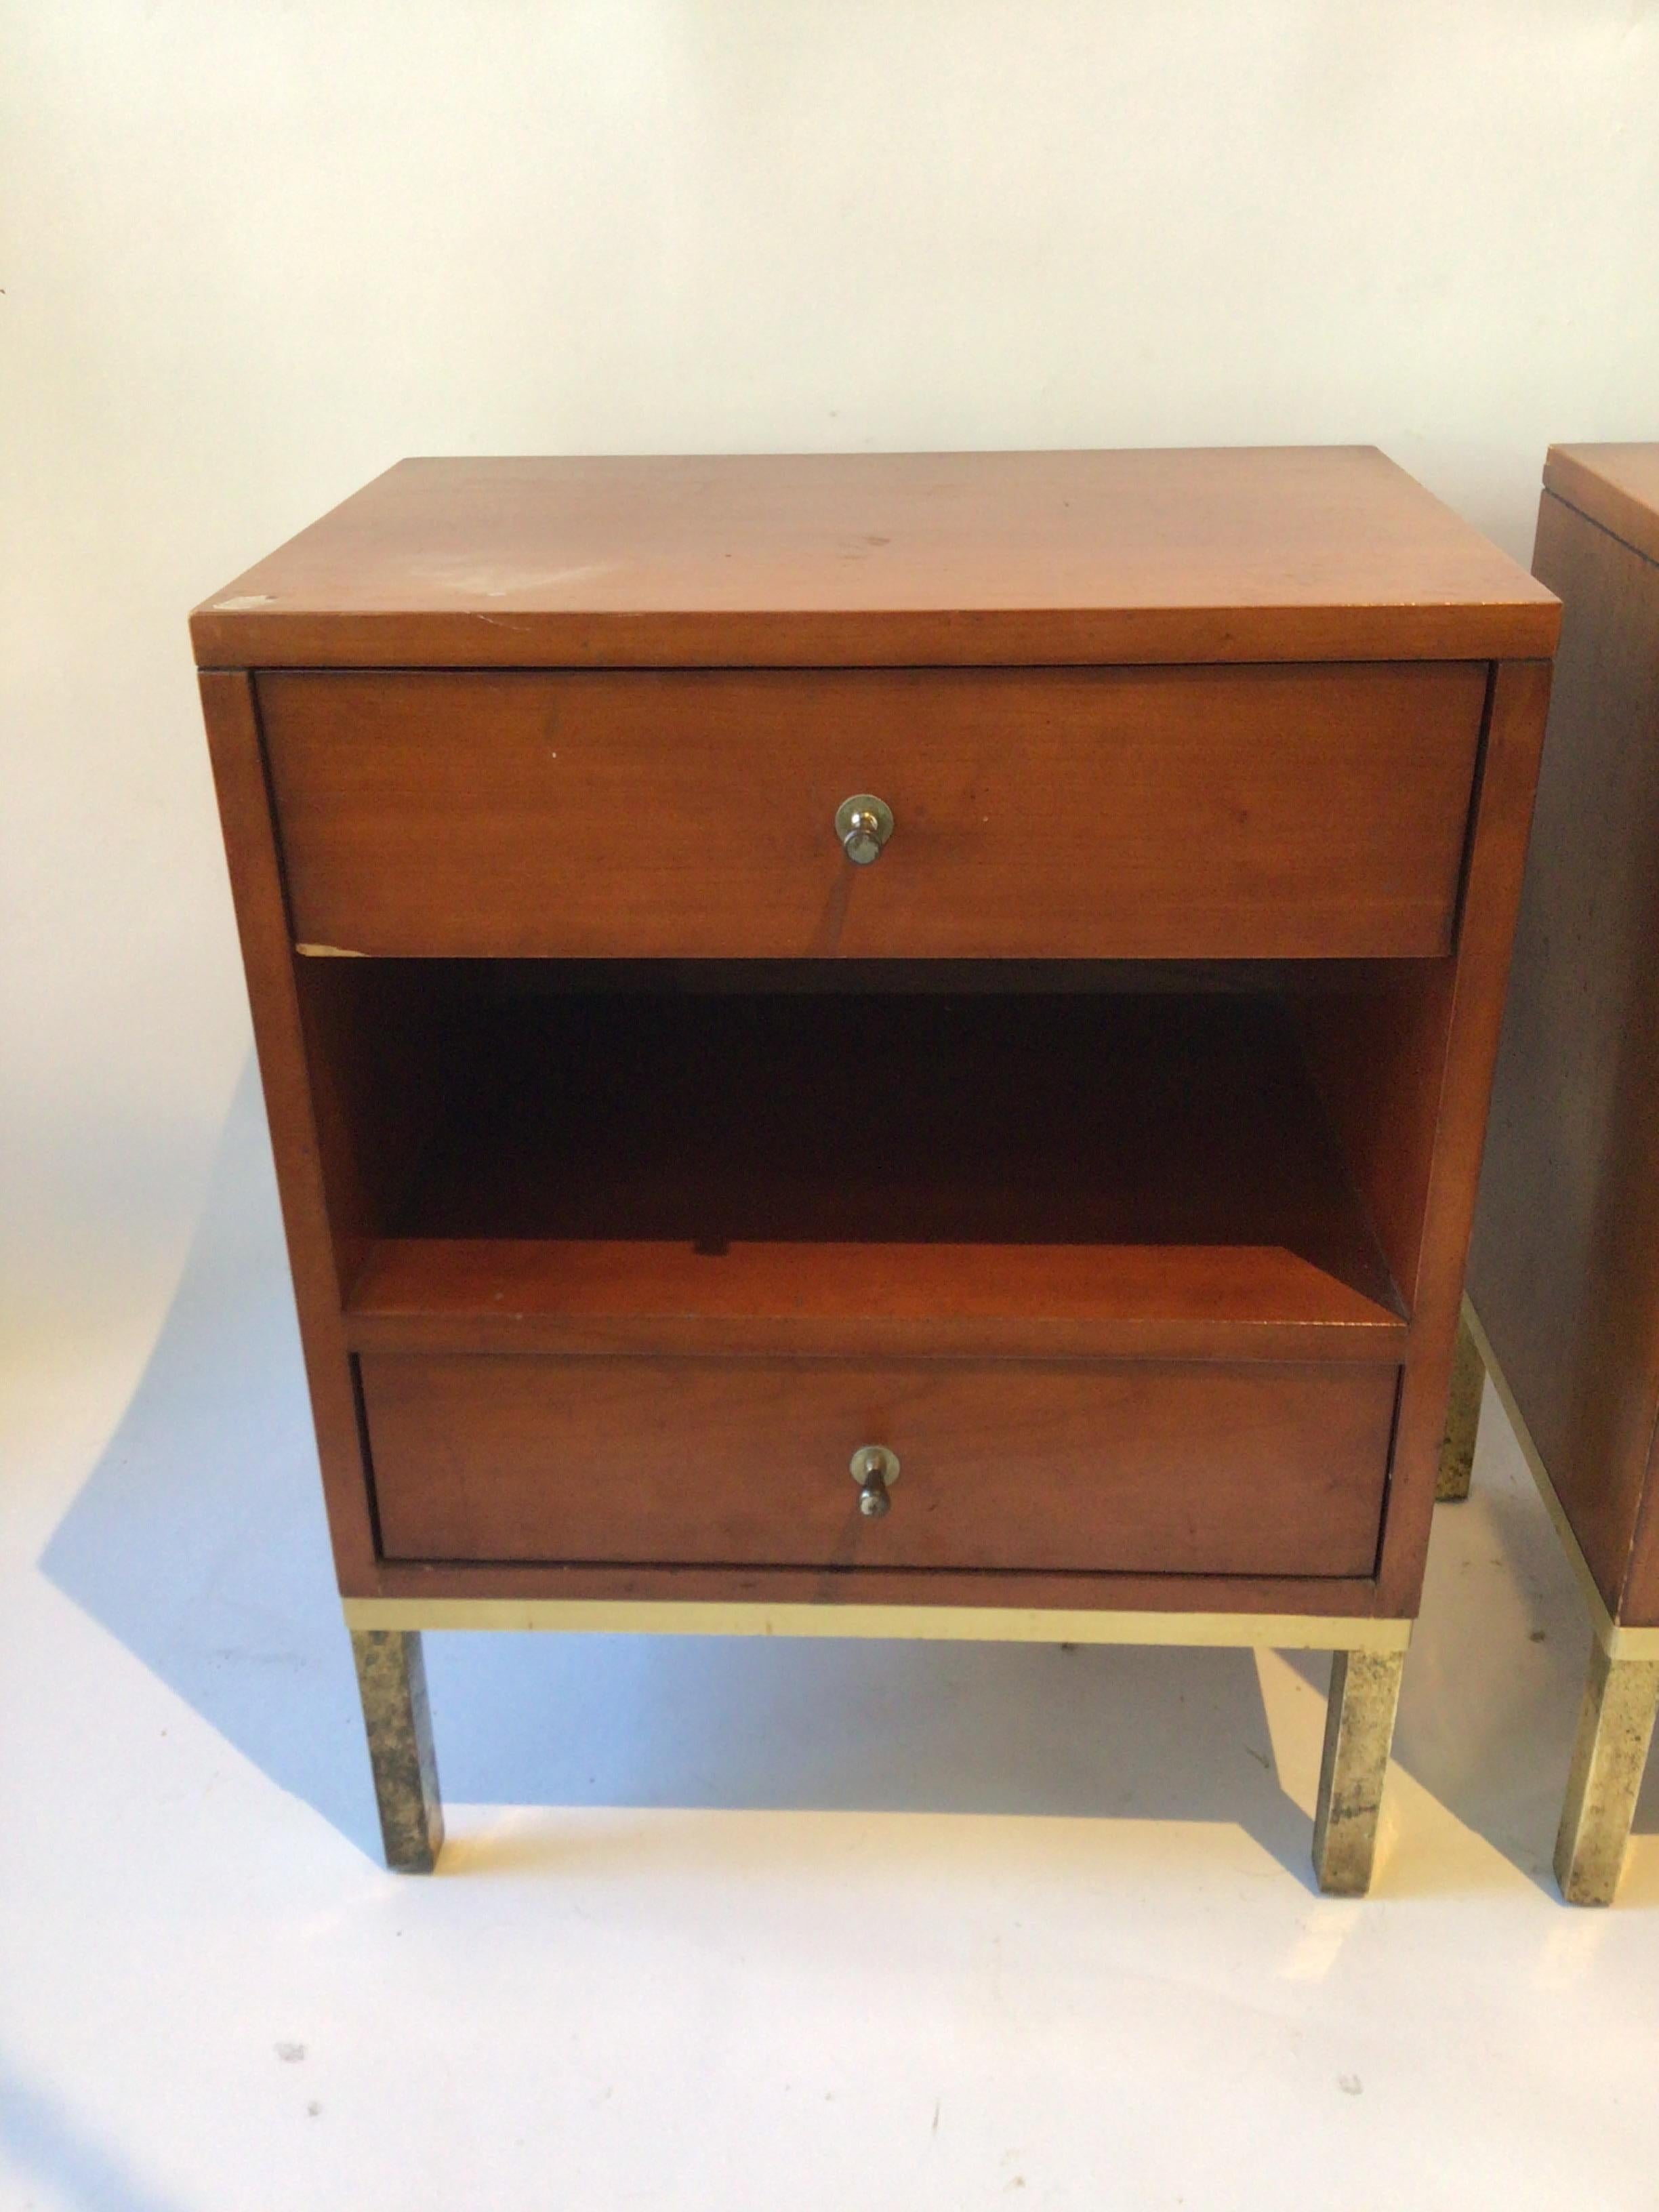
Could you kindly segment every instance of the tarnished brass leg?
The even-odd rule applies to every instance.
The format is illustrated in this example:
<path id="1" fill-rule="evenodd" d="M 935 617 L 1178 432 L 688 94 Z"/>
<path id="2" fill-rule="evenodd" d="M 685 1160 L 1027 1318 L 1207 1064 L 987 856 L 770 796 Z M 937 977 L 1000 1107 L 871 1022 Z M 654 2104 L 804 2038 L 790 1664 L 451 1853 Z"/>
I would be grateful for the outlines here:
<path id="1" fill-rule="evenodd" d="M 1404 1653 L 1355 1650 L 1334 1653 L 1313 1841 L 1314 1869 L 1321 1890 L 1332 1895 L 1362 1896 L 1369 1890 L 1372 1872 L 1379 1815 L 1404 1662 Z"/>
<path id="2" fill-rule="evenodd" d="M 1485 1379 L 1485 1366 L 1465 1320 L 1460 1323 L 1436 1492 L 1437 1501 L 1465 1500 L 1469 1493 Z"/>
<path id="3" fill-rule="evenodd" d="M 412 1873 L 433 1872 L 443 1838 L 443 1820 L 428 1701 L 421 1638 L 417 1632 L 352 1631 L 352 1639 L 386 1860 L 393 1870 Z"/>
<path id="4" fill-rule="evenodd" d="M 1659 1661 L 1609 1660 L 1599 1641 L 1594 1644 L 1553 1862 L 1563 1897 L 1570 1904 L 1606 1905 L 1612 1902 L 1617 1887 L 1659 1704 Z"/>

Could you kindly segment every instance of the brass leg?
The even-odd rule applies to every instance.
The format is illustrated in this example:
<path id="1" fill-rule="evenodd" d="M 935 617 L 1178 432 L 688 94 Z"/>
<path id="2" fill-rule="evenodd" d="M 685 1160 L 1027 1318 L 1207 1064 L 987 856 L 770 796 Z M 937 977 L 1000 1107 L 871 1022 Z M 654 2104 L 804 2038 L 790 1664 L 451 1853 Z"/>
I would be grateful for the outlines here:
<path id="1" fill-rule="evenodd" d="M 397 1872 L 433 1872 L 443 1839 L 443 1819 L 428 1710 L 421 1637 L 416 1632 L 352 1631 L 353 1645 L 387 1865 Z"/>
<path id="2" fill-rule="evenodd" d="M 1334 1653 L 1313 1842 L 1314 1869 L 1321 1890 L 1330 1894 L 1362 1897 L 1370 1887 L 1384 1779 L 1388 1765 L 1404 1662 L 1403 1652 L 1355 1651 Z"/>
<path id="3" fill-rule="evenodd" d="M 1594 1645 L 1553 1863 L 1564 1899 L 1574 1905 L 1609 1905 L 1616 1892 L 1659 1702 L 1659 1661 L 1609 1660 L 1599 1642 Z"/>
<path id="4" fill-rule="evenodd" d="M 1485 1379 L 1485 1367 L 1466 1322 L 1461 1320 L 1436 1492 L 1437 1501 L 1460 1501 L 1468 1498 Z"/>

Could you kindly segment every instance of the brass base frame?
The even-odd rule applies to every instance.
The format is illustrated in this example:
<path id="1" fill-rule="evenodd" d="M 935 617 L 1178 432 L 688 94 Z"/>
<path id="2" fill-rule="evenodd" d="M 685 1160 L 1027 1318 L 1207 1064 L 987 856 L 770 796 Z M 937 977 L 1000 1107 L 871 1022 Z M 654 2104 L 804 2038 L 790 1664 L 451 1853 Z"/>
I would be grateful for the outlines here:
<path id="1" fill-rule="evenodd" d="M 1440 1495 L 1467 1494 L 1467 1462 L 1473 1458 L 1482 1381 L 1489 1375 L 1586 1601 L 1595 1635 L 1553 1862 L 1564 1899 L 1574 1905 L 1609 1905 L 1616 1892 L 1659 1705 L 1659 1628 L 1619 1623 L 1605 1601 L 1474 1305 L 1464 1298 L 1456 1372 L 1474 1374 L 1463 1494 L 1442 1489 Z M 1449 1420 L 1442 1484 L 1465 1442 Z"/>
<path id="2" fill-rule="evenodd" d="M 556 1600 L 354 1598 L 343 1601 L 356 1659 L 388 1865 L 401 1872 L 432 1872 L 443 1833 L 420 1641 L 425 1629 L 828 1637 L 1326 1650 L 1334 1653 L 1324 1757 L 1315 1823 L 1314 1865 L 1321 1889 L 1342 1896 L 1364 1895 L 1370 1884 L 1399 1688 L 1413 1621 L 1273 1614 L 1065 1611 L 1023 1608 Z"/>
<path id="3" fill-rule="evenodd" d="M 352 1630 L 465 1630 L 738 1635 L 1328 1650 L 1406 1650 L 1413 1625 L 1410 1620 L 1286 1614 L 748 1601 L 462 1598 L 345 1597 L 342 1607 Z"/>

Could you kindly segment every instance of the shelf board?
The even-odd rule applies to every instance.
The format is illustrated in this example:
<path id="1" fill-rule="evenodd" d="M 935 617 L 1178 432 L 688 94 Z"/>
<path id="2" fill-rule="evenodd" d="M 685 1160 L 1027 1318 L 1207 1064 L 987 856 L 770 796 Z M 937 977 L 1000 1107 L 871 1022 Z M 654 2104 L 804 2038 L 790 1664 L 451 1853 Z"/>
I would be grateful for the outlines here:
<path id="1" fill-rule="evenodd" d="M 902 1244 L 738 1243 L 715 1255 L 686 1243 L 621 1240 L 392 1239 L 374 1245 L 356 1286 L 347 1321 L 349 1341 L 357 1351 L 427 1350 L 796 1353 L 818 1355 L 915 1352 L 991 1357 L 1091 1356 L 1397 1361 L 1404 1357 L 1407 1326 L 1397 1313 L 1281 1247 Z"/>

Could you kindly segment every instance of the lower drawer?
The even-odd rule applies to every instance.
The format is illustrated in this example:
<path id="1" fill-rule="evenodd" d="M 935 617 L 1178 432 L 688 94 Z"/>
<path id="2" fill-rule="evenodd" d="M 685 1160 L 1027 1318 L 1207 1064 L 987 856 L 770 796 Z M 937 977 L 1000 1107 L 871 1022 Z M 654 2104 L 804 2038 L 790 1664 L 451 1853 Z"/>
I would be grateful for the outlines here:
<path id="1" fill-rule="evenodd" d="M 359 1363 L 384 1554 L 394 1559 L 1357 1576 L 1374 1571 L 1399 1371 L 1392 1366 L 1089 1361 L 868 1360 L 368 1354 Z M 886 1445 L 901 1461 L 887 1515 L 866 1517 L 848 1461 L 866 1444 Z"/>

